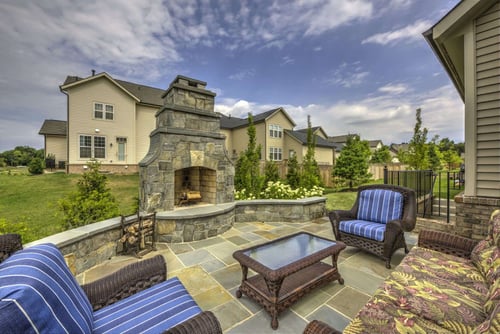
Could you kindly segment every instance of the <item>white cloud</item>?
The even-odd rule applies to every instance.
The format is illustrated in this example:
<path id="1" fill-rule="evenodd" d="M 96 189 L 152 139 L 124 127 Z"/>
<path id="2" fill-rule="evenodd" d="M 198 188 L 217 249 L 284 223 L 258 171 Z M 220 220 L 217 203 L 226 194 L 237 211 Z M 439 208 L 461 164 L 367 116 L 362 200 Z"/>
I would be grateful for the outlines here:
<path id="1" fill-rule="evenodd" d="M 408 91 L 408 87 L 404 84 L 388 84 L 384 86 L 383 86 L 378 89 L 379 92 L 393 94 L 400 94 Z"/>
<path id="2" fill-rule="evenodd" d="M 296 61 L 294 59 L 289 56 L 286 56 L 282 57 L 281 67 L 282 66 L 290 64 L 292 64 Z"/>
<path id="3" fill-rule="evenodd" d="M 325 81 L 330 84 L 337 85 L 348 88 L 362 84 L 369 75 L 370 74 L 368 71 L 364 71 L 362 67 L 359 62 L 354 62 L 352 63 L 343 63 L 336 69 L 335 69 Z"/>
<path id="4" fill-rule="evenodd" d="M 385 45 L 390 44 L 394 44 L 403 41 L 408 43 L 413 41 L 422 39 L 422 33 L 432 26 L 432 23 L 429 21 L 423 20 L 419 20 L 414 23 L 405 27 L 394 30 L 376 34 L 369 37 L 363 40 L 361 44 L 372 43 Z"/>
<path id="5" fill-rule="evenodd" d="M 343 135 L 349 133 L 359 133 L 363 139 L 373 140 L 378 139 L 382 140 L 385 144 L 407 142 L 412 138 L 415 121 L 415 108 L 421 108 L 423 125 L 429 130 L 429 140 L 437 133 L 441 138 L 447 137 L 458 142 L 463 141 L 464 135 L 464 109 L 461 101 L 452 85 L 447 85 L 437 89 L 428 91 L 421 95 L 413 93 L 411 89 L 407 89 L 408 94 L 394 95 L 392 91 L 382 92 L 375 96 L 355 101 L 341 101 L 328 105 L 311 104 L 306 106 L 284 104 L 279 106 L 283 107 L 296 123 L 296 129 L 307 128 L 307 116 L 310 115 L 313 126 L 321 125 L 329 136 Z M 249 111 L 255 114 L 278 107 L 274 105 L 261 105 L 243 100 L 225 99 L 216 103 L 216 110 L 228 115 L 245 118 Z"/>
<path id="6" fill-rule="evenodd" d="M 229 76 L 229 79 L 234 80 L 238 80 L 240 81 L 245 79 L 251 77 L 255 76 L 255 69 L 245 69 L 243 70 L 242 70 Z"/>

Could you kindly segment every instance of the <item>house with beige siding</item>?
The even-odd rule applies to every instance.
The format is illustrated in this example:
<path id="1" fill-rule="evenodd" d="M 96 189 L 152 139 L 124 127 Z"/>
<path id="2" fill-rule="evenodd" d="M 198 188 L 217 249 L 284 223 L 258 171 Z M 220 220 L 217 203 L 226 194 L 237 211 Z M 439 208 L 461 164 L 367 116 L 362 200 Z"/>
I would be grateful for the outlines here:
<path id="1" fill-rule="evenodd" d="M 68 173 L 78 173 L 84 171 L 89 160 L 94 159 L 100 161 L 103 170 L 121 173 L 137 172 L 139 163 L 149 150 L 151 132 L 156 129 L 156 114 L 164 104 L 163 97 L 165 90 L 115 79 L 106 73 L 93 74 L 86 78 L 68 76 L 59 89 L 67 96 L 67 121 L 46 120 L 39 132 L 45 139 L 45 154 L 55 154 L 57 161 L 65 161 Z M 284 163 L 292 154 L 296 154 L 300 163 L 307 150 L 307 129 L 293 131 L 296 124 L 283 108 L 277 108 L 252 116 L 256 131 L 256 140 L 262 147 L 261 161 L 271 160 Z M 220 114 L 220 132 L 226 136 L 225 142 L 228 155 L 235 159 L 247 148 L 248 140 L 247 130 L 248 126 L 248 119 L 227 116 Z M 319 165 L 327 166 L 331 170 L 334 160 L 334 145 L 326 140 L 327 136 L 322 127 L 314 127 L 316 142 L 316 159 Z"/>
<path id="2" fill-rule="evenodd" d="M 455 198 L 457 205 L 457 227 L 460 234 L 471 236 L 479 236 L 485 234 L 485 222 L 493 209 L 500 207 L 500 2 L 496 0 L 463 0 L 423 35 L 428 42 L 450 77 L 465 105 L 465 191 Z"/>
<path id="3" fill-rule="evenodd" d="M 46 156 L 51 156 L 51 155 L 55 157 L 55 165 L 59 168 L 64 168 L 67 161 L 67 122 L 58 120 L 45 120 L 40 130 L 39 129 L 39 134 L 44 136 L 44 151 Z"/>

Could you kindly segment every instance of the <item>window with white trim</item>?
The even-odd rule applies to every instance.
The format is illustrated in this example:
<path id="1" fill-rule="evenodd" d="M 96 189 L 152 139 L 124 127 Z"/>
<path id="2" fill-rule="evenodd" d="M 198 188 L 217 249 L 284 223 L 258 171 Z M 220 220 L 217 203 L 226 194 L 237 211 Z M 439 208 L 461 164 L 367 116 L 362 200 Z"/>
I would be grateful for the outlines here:
<path id="1" fill-rule="evenodd" d="M 114 107 L 113 105 L 96 102 L 94 104 L 94 118 L 97 119 L 113 120 L 114 118 Z"/>
<path id="2" fill-rule="evenodd" d="M 79 144 L 80 158 L 99 158 L 104 159 L 106 155 L 106 137 L 102 136 L 80 135 L 79 140 Z"/>
<path id="3" fill-rule="evenodd" d="M 269 133 L 270 137 L 277 138 L 282 138 L 282 136 L 283 130 L 281 126 L 277 125 L 269 125 Z"/>
<path id="4" fill-rule="evenodd" d="M 276 161 L 281 161 L 282 159 L 282 148 L 270 147 L 269 152 L 269 160 Z"/>

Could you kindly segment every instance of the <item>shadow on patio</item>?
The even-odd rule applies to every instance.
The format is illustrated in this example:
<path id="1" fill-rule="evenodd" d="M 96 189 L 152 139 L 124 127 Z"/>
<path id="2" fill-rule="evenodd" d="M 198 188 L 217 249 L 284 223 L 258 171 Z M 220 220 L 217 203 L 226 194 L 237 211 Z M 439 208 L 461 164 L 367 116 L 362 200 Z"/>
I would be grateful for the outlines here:
<path id="1" fill-rule="evenodd" d="M 338 262 L 339 272 L 345 280 L 344 286 L 335 281 L 315 290 L 301 299 L 289 309 L 279 315 L 279 327 L 275 332 L 270 325 L 271 317 L 261 306 L 244 296 L 240 299 L 235 298 L 235 292 L 241 281 L 241 269 L 239 264 L 232 256 L 234 251 L 245 248 L 300 231 L 305 231 L 334 240 L 332 229 L 328 217 L 310 223 L 236 223 L 232 229 L 221 235 L 205 240 L 187 243 L 157 244 L 158 250 L 147 254 L 145 258 L 160 254 L 166 258 L 168 278 L 177 276 L 203 310 L 210 310 L 217 316 L 225 333 L 302 333 L 308 322 L 315 319 L 322 320 L 339 330 L 343 329 L 367 301 L 391 270 L 386 268 L 383 260 L 372 255 L 350 247 L 341 252 Z M 125 265 L 138 260 L 130 256 L 117 256 L 103 264 L 93 268 L 78 276 L 79 283 L 88 283 Z M 392 269 L 398 264 L 405 255 L 401 248 L 392 257 Z M 417 233 L 408 233 L 406 238 L 410 248 L 416 243 Z"/>

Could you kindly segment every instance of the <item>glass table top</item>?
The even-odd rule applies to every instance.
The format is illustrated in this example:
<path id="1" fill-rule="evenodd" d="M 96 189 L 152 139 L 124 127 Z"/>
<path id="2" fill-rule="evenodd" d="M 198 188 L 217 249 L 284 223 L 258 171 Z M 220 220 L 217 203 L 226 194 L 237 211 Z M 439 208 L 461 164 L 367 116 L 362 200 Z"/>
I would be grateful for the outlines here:
<path id="1" fill-rule="evenodd" d="M 334 245 L 336 245 L 336 242 L 325 239 L 306 233 L 301 233 L 294 236 L 253 248 L 243 252 L 243 254 L 266 266 L 270 269 L 274 270 L 292 263 L 312 254 Z"/>

